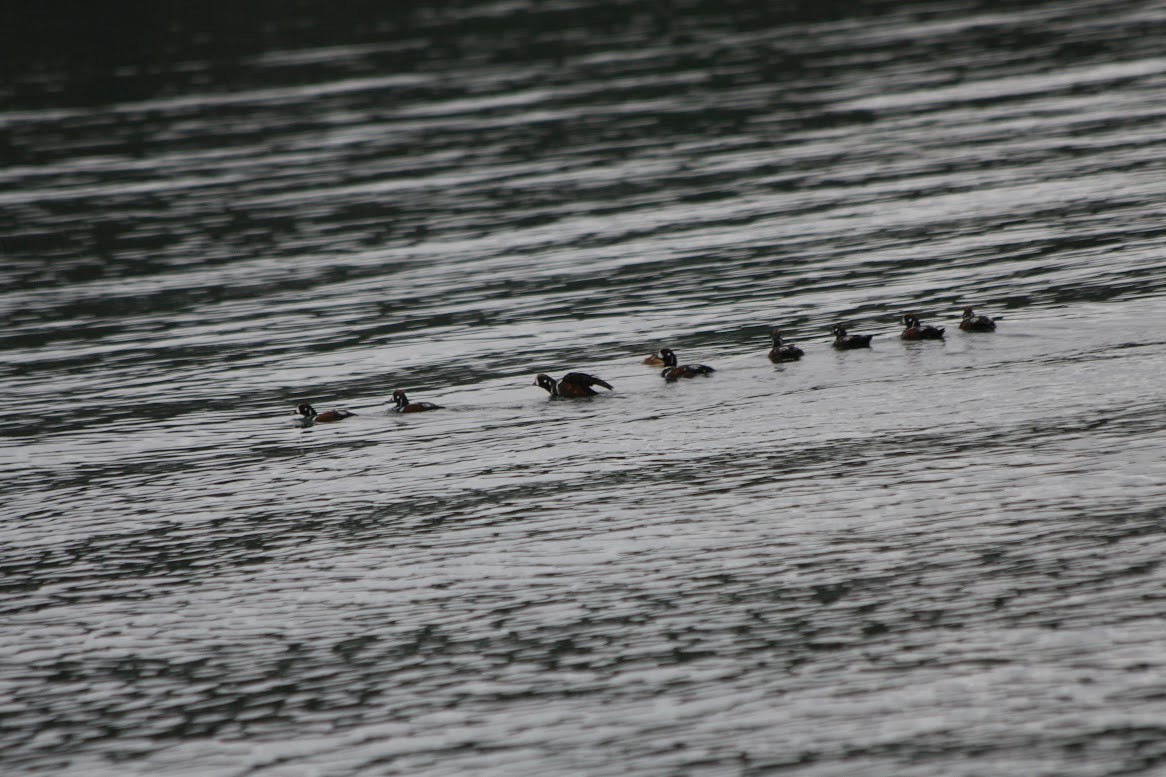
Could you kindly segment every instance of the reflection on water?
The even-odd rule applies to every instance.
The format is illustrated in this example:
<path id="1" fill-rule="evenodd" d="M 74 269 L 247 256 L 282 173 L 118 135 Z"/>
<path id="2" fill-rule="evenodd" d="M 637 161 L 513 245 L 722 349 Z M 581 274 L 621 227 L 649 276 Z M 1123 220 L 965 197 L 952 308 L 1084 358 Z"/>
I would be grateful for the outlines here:
<path id="1" fill-rule="evenodd" d="M 1143 2 L 1031 2 L 1005 10 L 968 3 L 754 9 L 750 3 L 484 4 L 263 18 L 241 8 L 228 35 L 213 3 L 173 24 L 162 10 L 118 31 L 116 40 L 37 49 L 8 32 L 0 169 L 0 344 L 8 410 L 1 450 L 1 742 L 5 771 L 42 774 L 899 774 L 1151 774 L 1161 763 L 1162 502 L 1163 229 L 1161 13 Z M 585 401 L 550 401 L 532 377 L 579 369 L 603 376 L 616 390 Z M 663 345 L 718 372 L 670 385 L 640 359 Z M 949 330 L 945 342 L 901 343 L 898 319 L 908 309 Z M 357 412 L 342 423 L 296 428 L 291 412 L 300 401 Z M 837 321 L 876 335 L 870 351 L 834 352 L 828 329 Z M 765 358 L 773 325 L 807 352 L 801 362 L 773 365 Z M 995 335 L 959 333 L 958 314 L 966 304 L 1001 319 Z M 389 413 L 396 388 L 447 408 L 415 417 Z M 13 17 L 32 28 L 56 23 L 28 8 Z M 144 50 L 135 34 L 162 29 Z"/>

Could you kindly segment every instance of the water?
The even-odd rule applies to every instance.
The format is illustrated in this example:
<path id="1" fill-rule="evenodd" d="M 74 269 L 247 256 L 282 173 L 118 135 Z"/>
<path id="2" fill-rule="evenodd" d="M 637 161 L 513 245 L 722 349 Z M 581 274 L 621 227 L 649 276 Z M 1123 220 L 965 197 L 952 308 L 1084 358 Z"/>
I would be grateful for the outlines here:
<path id="1" fill-rule="evenodd" d="M 2 88 L 0 199 L 2 362 L 7 408 L 1 441 L 0 760 L 6 774 L 99 775 L 1119 775 L 1160 773 L 1166 760 L 1163 554 L 1166 528 L 1161 375 L 1166 364 L 1165 164 L 1166 9 L 1154 2 L 755 7 L 734 3 L 488 4 L 239 21 L 266 31 L 252 39 L 193 16 L 135 55 L 150 22 L 124 46 L 24 52 Z M 549 401 L 534 374 L 597 373 L 617 389 L 588 401 Z M 710 377 L 670 386 L 640 359 L 663 344 L 719 370 Z M 945 343 L 901 343 L 897 316 L 908 309 L 949 330 Z M 294 427 L 291 411 L 301 400 L 358 413 L 340 424 Z M 876 336 L 871 351 L 834 352 L 827 329 L 838 320 Z M 807 351 L 802 362 L 774 366 L 764 358 L 774 324 Z M 1001 319 L 997 334 L 969 335 L 955 329 L 964 304 Z M 409 417 L 386 412 L 395 388 L 448 410 Z"/>

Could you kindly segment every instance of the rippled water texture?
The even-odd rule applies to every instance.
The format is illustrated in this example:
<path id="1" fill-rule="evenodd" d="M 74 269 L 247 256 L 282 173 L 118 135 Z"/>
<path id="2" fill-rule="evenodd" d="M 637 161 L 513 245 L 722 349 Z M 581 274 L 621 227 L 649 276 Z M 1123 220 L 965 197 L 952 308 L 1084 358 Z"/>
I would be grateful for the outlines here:
<path id="1" fill-rule="evenodd" d="M 810 4 L 761 11 L 752 3 L 576 2 L 404 5 L 236 19 L 234 27 L 165 9 L 85 49 L 85 23 L 46 53 L 7 24 L 7 76 L 0 88 L 0 354 L 6 410 L 0 441 L 0 765 L 8 775 L 526 775 L 1073 776 L 1159 774 L 1166 768 L 1166 467 L 1162 379 L 1166 365 L 1166 5 L 1141 2 Z M 533 376 L 591 371 L 616 387 L 590 400 L 550 401 Z M 641 358 L 662 345 L 717 372 L 671 385 Z M 907 309 L 948 330 L 945 342 L 901 342 L 897 317 Z M 291 409 L 301 401 L 357 413 L 339 424 L 293 425 Z M 875 337 L 871 350 L 835 352 L 827 331 L 837 321 Z M 773 365 L 765 358 L 773 325 L 807 352 L 801 362 Z M 447 409 L 402 417 L 387 412 L 394 388 Z M 963 306 L 1000 318 L 996 334 L 958 332 Z"/>

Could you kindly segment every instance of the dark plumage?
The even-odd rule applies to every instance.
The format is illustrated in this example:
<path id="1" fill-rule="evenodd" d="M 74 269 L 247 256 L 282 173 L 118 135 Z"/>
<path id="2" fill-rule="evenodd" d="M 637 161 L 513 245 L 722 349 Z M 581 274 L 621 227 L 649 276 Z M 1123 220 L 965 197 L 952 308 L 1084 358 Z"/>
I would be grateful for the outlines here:
<path id="1" fill-rule="evenodd" d="M 307 403 L 303 403 L 297 406 L 297 411 L 301 417 L 297 419 L 301 424 L 308 425 L 315 423 L 324 423 L 335 422 L 355 415 L 347 410 L 340 409 L 334 410 L 329 410 L 322 413 L 317 413 L 311 405 Z"/>
<path id="2" fill-rule="evenodd" d="M 410 402 L 407 397 L 404 391 L 398 390 L 394 390 L 392 397 L 395 403 L 393 411 L 399 413 L 411 413 L 428 411 L 441 409 L 443 407 L 430 402 Z"/>
<path id="3" fill-rule="evenodd" d="M 614 390 L 612 386 L 600 378 L 582 372 L 571 372 L 558 381 L 545 374 L 540 374 L 536 376 L 535 384 L 547 390 L 552 397 L 588 397 L 597 394 L 593 387 L 601 386 L 609 390 Z"/>
<path id="4" fill-rule="evenodd" d="M 959 327 L 962 331 L 973 332 L 992 332 L 996 330 L 996 324 L 990 317 L 981 315 L 977 316 L 972 308 L 969 307 L 964 309 L 961 321 Z"/>
<path id="5" fill-rule="evenodd" d="M 703 365 L 679 365 L 675 354 L 671 349 L 661 348 L 658 355 L 664 360 L 665 368 L 660 374 L 667 382 L 672 382 L 682 378 L 690 378 L 715 372 L 714 368 Z"/>
<path id="6" fill-rule="evenodd" d="M 832 331 L 835 336 L 833 346 L 838 349 L 850 349 L 870 347 L 870 343 L 874 335 L 849 335 L 846 330 L 840 323 L 833 327 Z"/>
<path id="7" fill-rule="evenodd" d="M 803 350 L 796 346 L 791 344 L 783 344 L 780 329 L 774 329 L 771 334 L 773 346 L 768 355 L 769 361 L 776 362 L 792 361 L 800 359 L 804 354 Z"/>
<path id="8" fill-rule="evenodd" d="M 927 325 L 922 325 L 918 316 L 912 313 L 907 313 L 902 315 L 902 322 L 906 328 L 901 334 L 901 339 L 906 340 L 936 340 L 943 339 L 944 333 L 944 328 Z"/>

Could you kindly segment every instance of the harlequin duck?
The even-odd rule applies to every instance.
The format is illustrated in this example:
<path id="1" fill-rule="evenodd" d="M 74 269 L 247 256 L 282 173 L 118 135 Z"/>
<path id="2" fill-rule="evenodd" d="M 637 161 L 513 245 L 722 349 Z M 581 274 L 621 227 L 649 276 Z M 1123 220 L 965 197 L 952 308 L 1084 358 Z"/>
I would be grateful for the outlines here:
<path id="1" fill-rule="evenodd" d="M 610 390 L 614 390 L 612 386 L 600 378 L 582 372 L 573 372 L 565 375 L 561 380 L 557 381 L 545 374 L 537 375 L 534 385 L 540 386 L 549 392 L 552 397 L 569 397 L 573 398 L 594 396 L 597 392 L 592 388 L 598 385 Z"/>
<path id="2" fill-rule="evenodd" d="M 963 331 L 972 332 L 992 332 L 996 330 L 996 324 L 990 317 L 981 315 L 977 317 L 971 307 L 964 308 L 961 322 L 958 327 Z"/>
<path id="3" fill-rule="evenodd" d="M 773 329 L 771 335 L 773 343 L 773 347 L 768 354 L 769 361 L 776 362 L 792 361 L 800 359 L 804 354 L 803 350 L 796 346 L 791 344 L 783 344 L 780 329 Z"/>
<path id="4" fill-rule="evenodd" d="M 395 390 L 392 395 L 395 404 L 393 411 L 399 413 L 411 413 L 429 411 L 439 409 L 443 407 L 430 402 L 409 402 L 405 392 L 400 390 Z"/>
<path id="5" fill-rule="evenodd" d="M 870 342 L 874 335 L 848 335 L 846 330 L 840 323 L 833 327 L 832 331 L 835 336 L 833 346 L 838 349 L 850 349 L 870 347 Z"/>
<path id="6" fill-rule="evenodd" d="M 927 325 L 922 325 L 918 316 L 912 313 L 907 313 L 902 315 L 902 322 L 906 328 L 901 334 L 901 339 L 906 340 L 934 340 L 943 339 L 944 333 L 944 328 Z"/>
<path id="7" fill-rule="evenodd" d="M 329 410 L 322 413 L 317 413 L 311 405 L 307 403 L 298 404 L 297 410 L 301 417 L 297 419 L 301 424 L 308 425 L 315 423 L 327 423 L 339 421 L 355 415 L 349 411 L 341 409 Z"/>
<path id="8" fill-rule="evenodd" d="M 660 374 L 666 381 L 673 382 L 682 378 L 690 378 L 715 372 L 714 368 L 703 365 L 679 365 L 675 354 L 671 349 L 663 348 L 659 351 L 660 357 L 664 360 L 665 368 Z"/>

